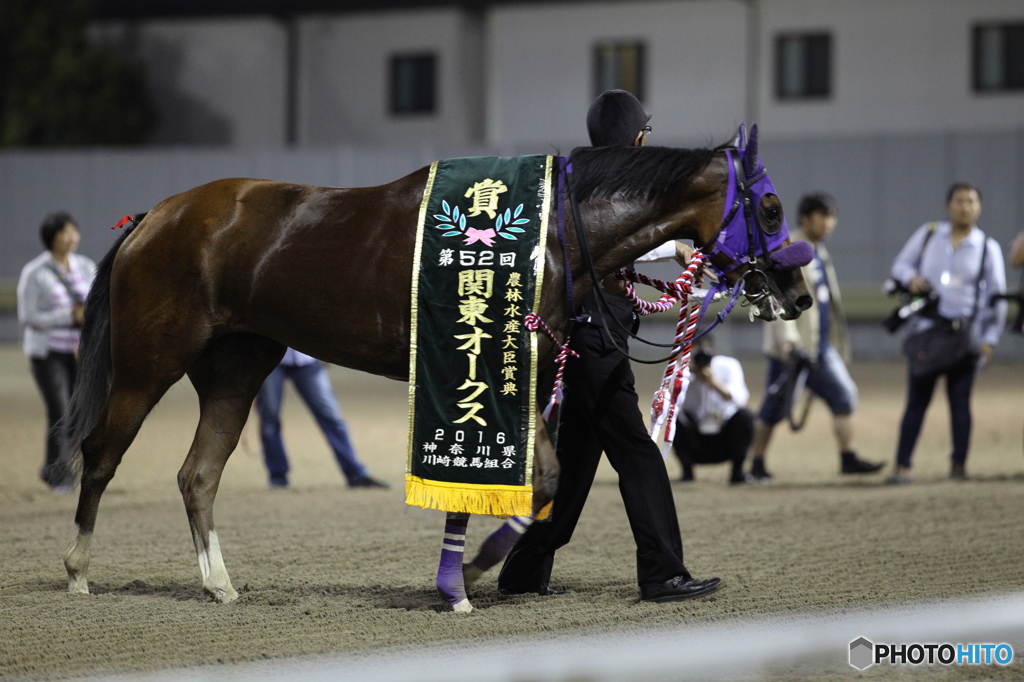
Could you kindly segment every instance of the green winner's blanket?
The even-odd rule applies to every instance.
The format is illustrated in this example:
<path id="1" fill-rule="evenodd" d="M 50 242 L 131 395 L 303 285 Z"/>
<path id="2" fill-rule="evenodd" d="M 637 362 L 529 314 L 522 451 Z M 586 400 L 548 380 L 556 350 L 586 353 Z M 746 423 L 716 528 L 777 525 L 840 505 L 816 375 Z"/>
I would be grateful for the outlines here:
<path id="1" fill-rule="evenodd" d="M 524 316 L 539 306 L 544 263 L 544 242 L 550 209 L 553 156 L 526 156 L 509 158 L 487 157 L 441 160 L 432 165 L 421 205 L 413 267 L 409 452 L 406 481 L 406 504 L 455 512 L 500 515 L 531 515 L 537 357 L 537 335 L 524 329 Z"/>

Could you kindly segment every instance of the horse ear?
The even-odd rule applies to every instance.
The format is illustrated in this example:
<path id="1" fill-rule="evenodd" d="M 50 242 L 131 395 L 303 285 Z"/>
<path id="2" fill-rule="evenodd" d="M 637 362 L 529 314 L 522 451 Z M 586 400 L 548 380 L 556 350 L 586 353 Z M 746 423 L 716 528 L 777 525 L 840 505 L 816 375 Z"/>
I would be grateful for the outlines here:
<path id="1" fill-rule="evenodd" d="M 743 167 L 749 177 L 756 173 L 758 165 L 758 134 L 757 123 L 751 125 L 750 136 L 744 151 L 743 160 Z"/>
<path id="2" fill-rule="evenodd" d="M 741 121 L 736 134 L 731 145 L 737 149 L 743 149 L 746 145 L 746 126 L 744 121 Z"/>

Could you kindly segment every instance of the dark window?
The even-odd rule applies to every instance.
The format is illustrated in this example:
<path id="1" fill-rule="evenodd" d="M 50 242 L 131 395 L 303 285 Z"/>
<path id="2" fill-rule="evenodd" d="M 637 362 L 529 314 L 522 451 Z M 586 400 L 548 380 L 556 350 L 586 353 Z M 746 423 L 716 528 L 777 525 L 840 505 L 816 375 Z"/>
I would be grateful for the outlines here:
<path id="1" fill-rule="evenodd" d="M 643 102 L 644 92 L 645 46 L 638 42 L 605 42 L 595 45 L 595 97 L 606 90 L 619 89 L 628 91 Z"/>
<path id="2" fill-rule="evenodd" d="M 427 114 L 435 112 L 436 102 L 436 57 L 432 54 L 418 54 L 416 55 L 396 55 L 391 57 L 390 74 L 391 113 L 396 114 Z"/>
<path id="3" fill-rule="evenodd" d="M 986 92 L 1016 90 L 1024 90 L 1024 22 L 1013 24 L 998 24 L 976 25 L 973 31 L 974 76 L 973 85 L 976 91 Z"/>
<path id="4" fill-rule="evenodd" d="M 831 51 L 832 35 L 819 33 L 781 35 L 776 38 L 776 94 L 779 99 L 797 99 L 826 98 L 831 95 Z"/>

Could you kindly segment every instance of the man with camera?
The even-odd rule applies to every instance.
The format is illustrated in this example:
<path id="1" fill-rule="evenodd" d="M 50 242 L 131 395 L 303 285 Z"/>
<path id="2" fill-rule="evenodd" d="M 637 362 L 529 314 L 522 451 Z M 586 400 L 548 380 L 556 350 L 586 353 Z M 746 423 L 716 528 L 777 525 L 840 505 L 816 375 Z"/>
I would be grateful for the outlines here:
<path id="1" fill-rule="evenodd" d="M 977 226 L 982 206 L 980 190 L 972 183 L 960 182 L 952 185 L 947 192 L 946 205 L 949 221 L 933 222 L 920 226 L 897 255 L 891 271 L 892 279 L 925 304 L 904 325 L 904 351 L 908 359 L 908 383 L 907 402 L 901 423 L 894 470 L 886 482 L 894 484 L 910 483 L 913 452 L 938 379 L 944 376 L 950 411 L 952 446 L 950 478 L 966 479 L 965 464 L 969 448 L 972 422 L 970 400 L 976 373 L 990 358 L 1004 326 L 1006 314 L 1004 262 L 1000 246 Z"/>
<path id="2" fill-rule="evenodd" d="M 767 380 L 768 391 L 756 420 L 751 448 L 751 477 L 764 483 L 772 479 L 765 467 L 765 454 L 775 426 L 786 417 L 792 405 L 792 382 L 786 380 L 803 364 L 807 370 L 805 387 L 826 402 L 833 416 L 834 433 L 839 447 L 842 474 L 864 474 L 878 472 L 884 464 L 860 459 L 853 449 L 852 415 L 857 405 L 857 388 L 845 364 L 849 361 L 849 341 L 838 283 L 829 253 L 823 243 L 833 232 L 837 222 L 835 200 L 825 192 L 803 196 L 799 206 L 799 230 L 793 232 L 792 240 L 807 240 L 814 248 L 814 259 L 802 269 L 802 275 L 816 301 L 815 307 L 796 320 L 778 320 L 768 323 L 765 329 L 765 352 L 769 357 Z"/>
<path id="3" fill-rule="evenodd" d="M 684 398 L 673 445 L 683 471 L 681 481 L 694 481 L 693 465 L 698 464 L 714 464 L 731 462 L 730 484 L 741 484 L 745 482 L 744 463 L 753 435 L 754 417 L 746 407 L 749 396 L 741 364 L 734 358 L 715 354 L 709 337 L 705 337 L 690 359 L 691 380 Z"/>

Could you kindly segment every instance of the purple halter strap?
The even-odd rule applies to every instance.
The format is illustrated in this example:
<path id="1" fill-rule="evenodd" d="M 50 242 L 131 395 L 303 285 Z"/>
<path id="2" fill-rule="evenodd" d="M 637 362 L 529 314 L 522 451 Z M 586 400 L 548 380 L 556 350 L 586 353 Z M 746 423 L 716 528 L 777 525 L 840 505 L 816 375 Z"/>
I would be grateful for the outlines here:
<path id="1" fill-rule="evenodd" d="M 765 195 L 777 193 L 766 170 L 757 158 L 750 156 L 746 150 L 725 150 L 729 175 L 726 199 L 721 226 L 709 254 L 722 253 L 731 263 L 724 268 L 715 266 L 721 275 L 751 261 L 764 258 L 777 249 L 789 238 L 788 226 L 784 217 L 778 231 L 770 235 L 760 226 L 756 209 Z M 756 163 L 753 172 L 747 170 Z"/>

